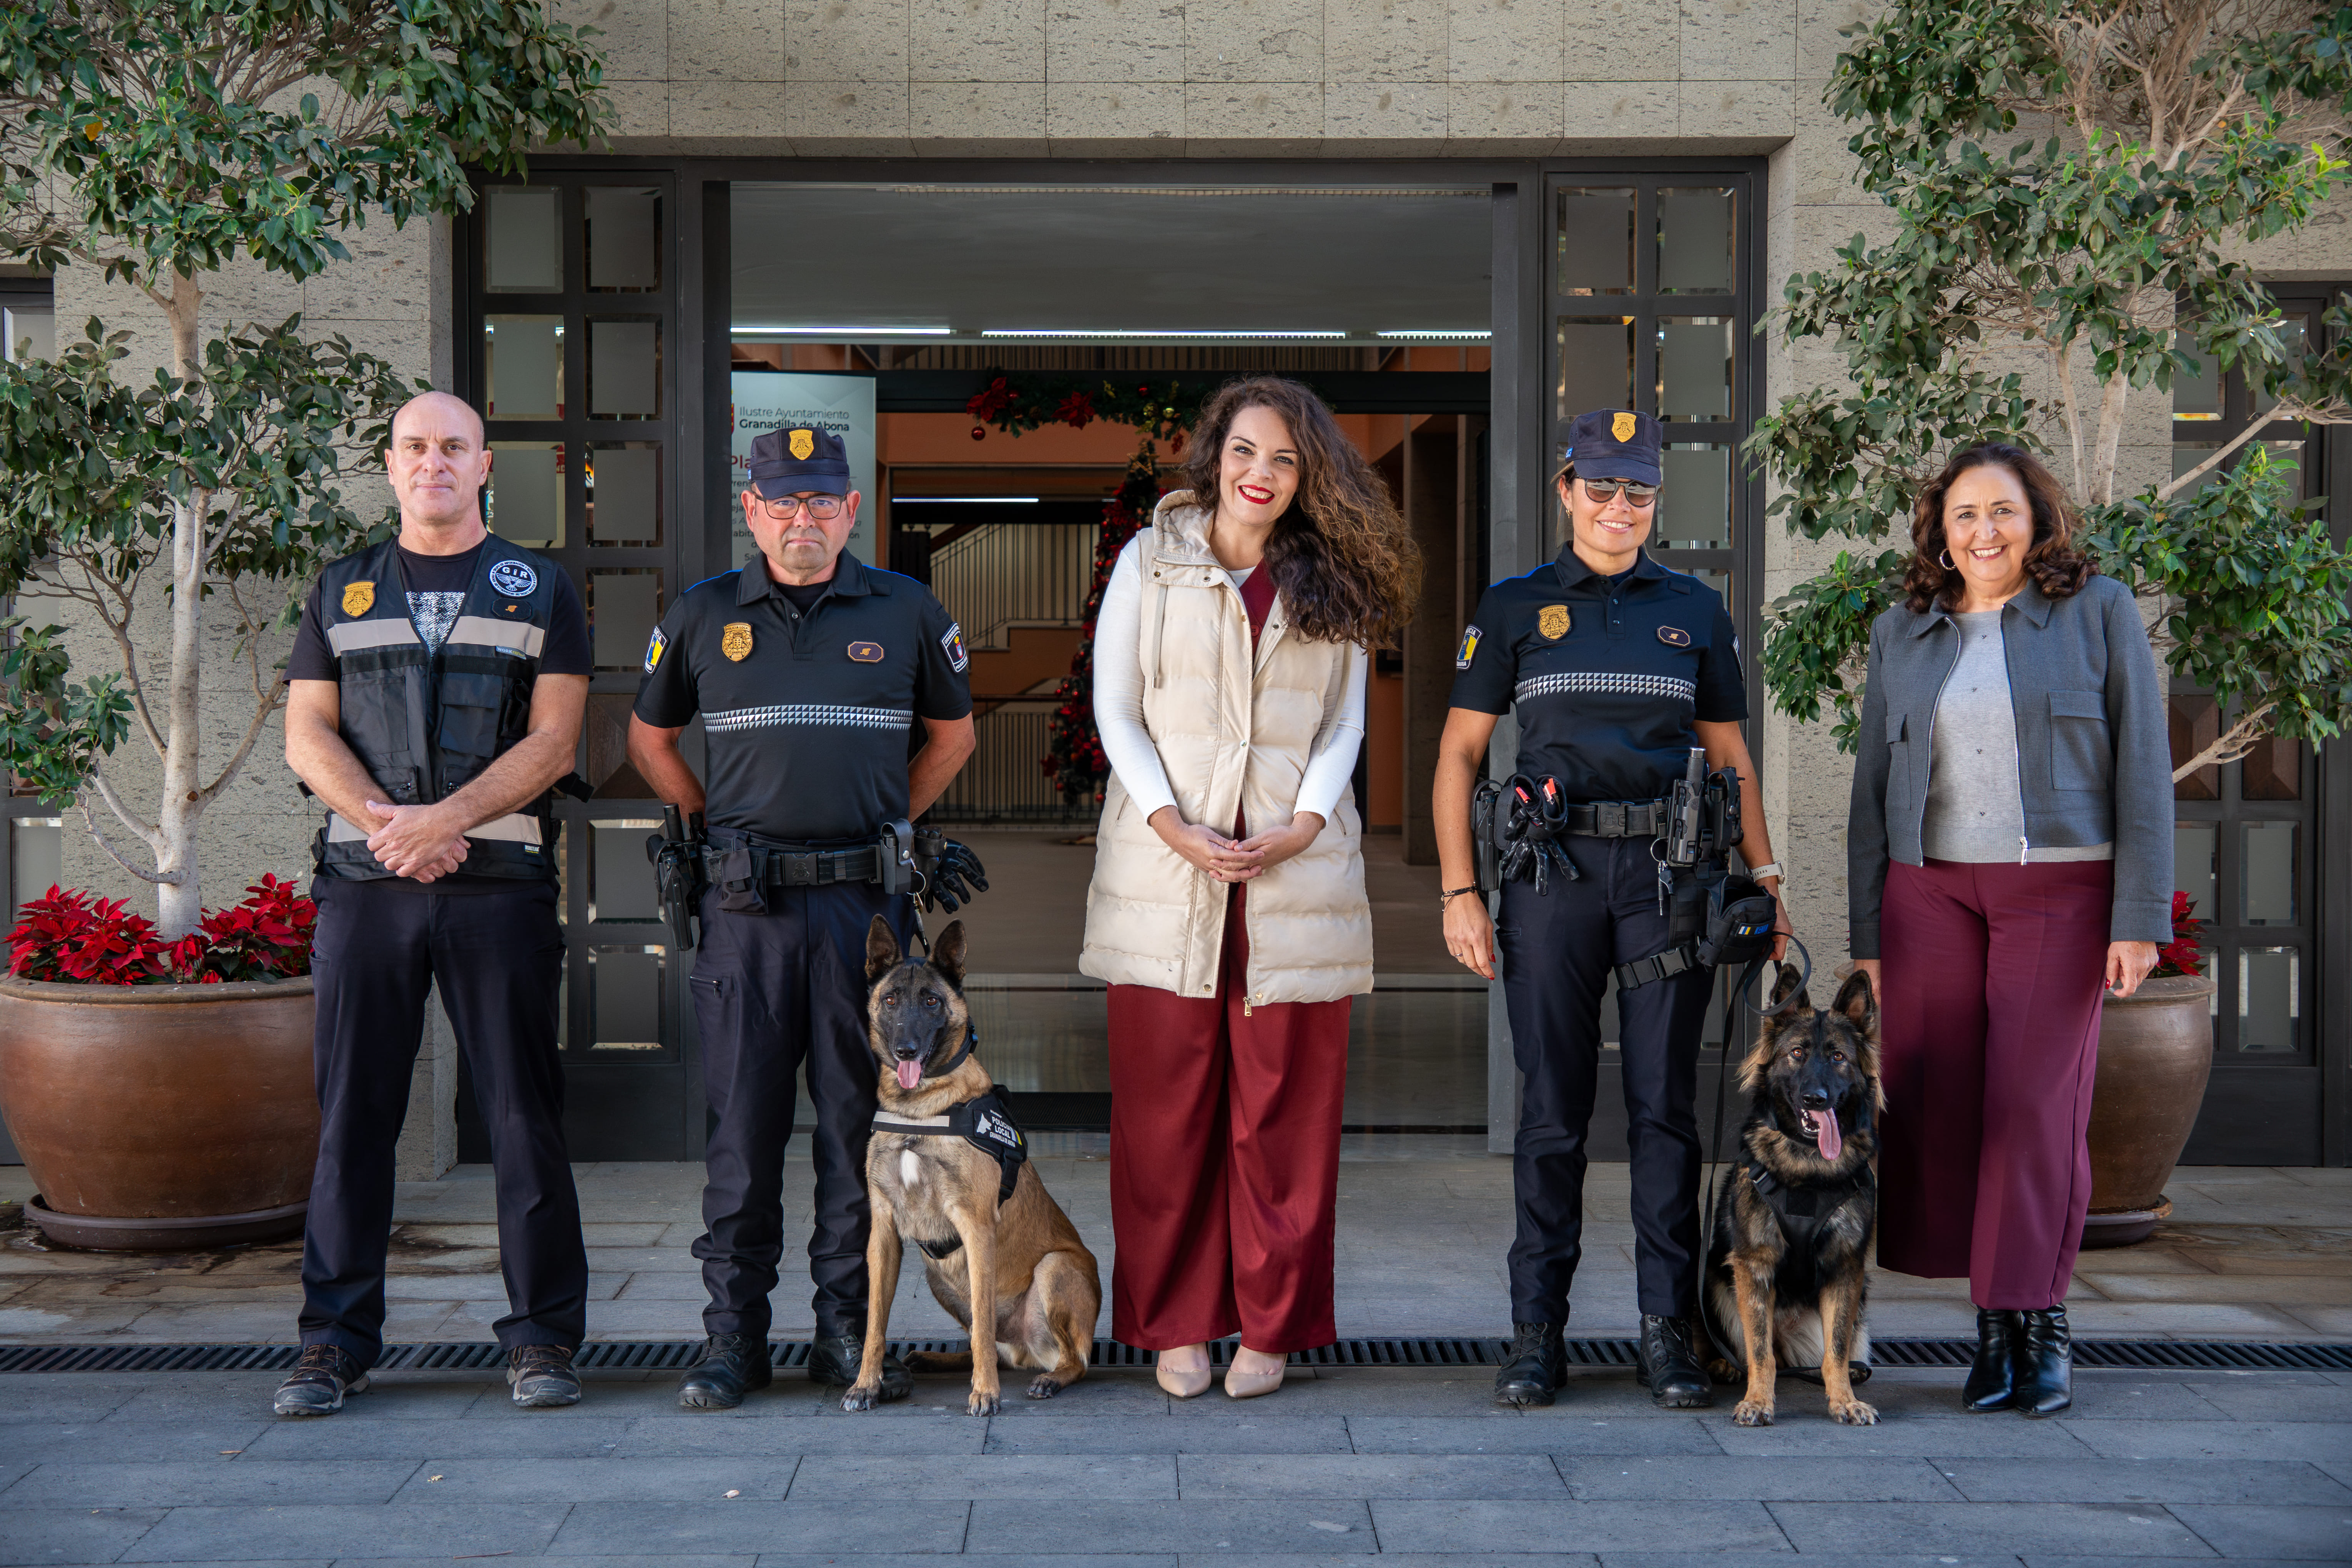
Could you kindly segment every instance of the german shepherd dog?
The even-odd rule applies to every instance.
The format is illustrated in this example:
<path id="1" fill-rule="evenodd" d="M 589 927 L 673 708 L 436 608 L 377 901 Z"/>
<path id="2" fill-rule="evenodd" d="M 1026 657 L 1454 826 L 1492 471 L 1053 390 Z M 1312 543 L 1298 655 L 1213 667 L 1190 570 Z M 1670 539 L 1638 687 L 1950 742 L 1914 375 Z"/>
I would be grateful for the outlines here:
<path id="1" fill-rule="evenodd" d="M 880 1115 L 870 1139 L 866 1173 L 872 1215 L 868 1246 L 869 1308 L 860 1374 L 843 1400 L 845 1410 L 866 1410 L 876 1403 L 904 1243 L 922 1249 L 929 1290 L 987 1354 L 920 1353 L 908 1359 L 915 1371 L 971 1371 L 968 1413 L 989 1416 L 1000 1409 L 999 1359 L 1040 1372 L 1026 1389 L 1030 1399 L 1049 1399 L 1084 1376 L 1102 1300 L 1097 1260 L 1043 1184 L 1008 1118 L 990 1112 L 996 1100 L 954 1118 L 953 1111 L 992 1093 L 992 1079 L 968 1050 L 971 1020 L 962 989 L 967 941 L 961 921 L 948 925 L 925 962 L 903 955 L 889 926 L 877 916 L 869 928 L 866 952 L 868 1038 L 878 1067 Z M 967 1119 L 995 1138 L 1017 1165 L 948 1128 Z M 928 1124 L 919 1130 L 891 1131 L 890 1122 Z M 1015 1172 L 1009 1194 L 1003 1186 L 1007 1169 Z"/>
<path id="2" fill-rule="evenodd" d="M 1842 1424 L 1875 1424 L 1876 1409 L 1853 1395 L 1853 1382 L 1867 1378 L 1866 1266 L 1877 1214 L 1877 1189 L 1869 1163 L 1876 1152 L 1875 1117 L 1881 1108 L 1876 1005 L 1868 975 L 1856 972 L 1840 989 L 1830 1010 L 1818 1012 L 1801 990 L 1787 1011 L 1768 1017 L 1740 1070 L 1739 1087 L 1752 1098 L 1740 1134 L 1738 1160 L 1717 1201 L 1702 1297 L 1705 1323 L 1719 1355 L 1709 1370 L 1717 1382 L 1732 1383 L 1744 1362 L 1747 1388 L 1733 1418 L 1743 1426 L 1772 1424 L 1776 1366 L 1818 1367 L 1831 1415 Z M 1774 988 L 1776 1005 L 1797 989 L 1797 971 L 1789 966 Z"/>

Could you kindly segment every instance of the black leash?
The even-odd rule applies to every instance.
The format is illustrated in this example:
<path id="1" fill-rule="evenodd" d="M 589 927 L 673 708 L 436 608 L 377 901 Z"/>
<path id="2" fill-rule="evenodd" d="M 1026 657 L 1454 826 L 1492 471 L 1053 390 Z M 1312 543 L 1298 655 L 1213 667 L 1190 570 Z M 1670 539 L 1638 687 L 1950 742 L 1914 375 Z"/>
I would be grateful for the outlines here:
<path id="1" fill-rule="evenodd" d="M 1718 1067 L 1718 1081 L 1709 1152 L 1709 1173 L 1704 1210 L 1701 1257 L 1702 1268 L 1711 1253 L 1717 1180 L 1719 1173 L 1728 1061 L 1740 1037 L 1732 1030 L 1735 1016 L 1769 958 L 1760 957 L 1752 961 L 1731 988 L 1725 1010 L 1723 1047 Z M 1791 934 L 1788 944 L 1799 953 L 1802 967 L 1799 983 L 1778 1005 L 1756 1008 L 1761 1017 L 1770 1017 L 1787 1010 L 1806 989 L 1812 973 L 1809 951 Z"/>

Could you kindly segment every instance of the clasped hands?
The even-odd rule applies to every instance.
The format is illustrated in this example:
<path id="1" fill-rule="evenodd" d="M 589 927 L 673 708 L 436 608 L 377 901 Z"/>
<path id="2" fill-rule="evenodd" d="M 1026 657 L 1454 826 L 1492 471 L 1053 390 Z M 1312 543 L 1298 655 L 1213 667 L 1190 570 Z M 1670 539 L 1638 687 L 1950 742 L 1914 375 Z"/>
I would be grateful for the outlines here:
<path id="1" fill-rule="evenodd" d="M 1174 805 L 1156 810 L 1148 821 L 1161 840 L 1183 858 L 1221 882 L 1237 883 L 1254 879 L 1267 869 L 1306 850 L 1322 831 L 1326 819 L 1313 812 L 1298 812 L 1286 826 L 1264 830 L 1242 840 L 1234 840 L 1203 825 L 1185 823 Z"/>
<path id="2" fill-rule="evenodd" d="M 466 828 L 472 825 L 447 812 L 444 804 L 396 805 L 371 799 L 363 804 L 369 816 L 367 847 L 392 874 L 423 882 L 431 882 L 456 870 L 467 857 Z"/>

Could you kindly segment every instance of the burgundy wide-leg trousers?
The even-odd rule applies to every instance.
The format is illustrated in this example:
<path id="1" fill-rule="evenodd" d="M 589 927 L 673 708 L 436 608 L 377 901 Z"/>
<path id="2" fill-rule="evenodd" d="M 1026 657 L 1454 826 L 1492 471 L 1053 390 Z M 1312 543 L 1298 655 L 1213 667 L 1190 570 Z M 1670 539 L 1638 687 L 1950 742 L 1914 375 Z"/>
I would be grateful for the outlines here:
<path id="1" fill-rule="evenodd" d="M 1247 1348 L 1278 1353 L 1334 1342 L 1334 1208 L 1350 1000 L 1248 1005 L 1244 883 L 1229 894 L 1217 995 L 1194 999 L 1139 984 L 1108 987 L 1109 1059 L 1112 1093 L 1110 1196 L 1117 1245 L 1112 1284 L 1112 1334 L 1122 1342 L 1156 1351 L 1215 1340 L 1238 1331 Z"/>
<path id="2" fill-rule="evenodd" d="M 1923 867 L 1891 864 L 1882 905 L 1882 1074 L 1887 1105 L 1881 1133 L 1879 1263 L 1886 1268 L 1926 1278 L 1969 1277 L 1976 1305 L 1993 1310 L 2042 1310 L 2064 1299 L 2080 1244 L 2092 1179 L 2085 1137 L 2092 1099 L 2112 896 L 2112 863 L 2100 861 L 2016 865 L 1927 860 Z"/>

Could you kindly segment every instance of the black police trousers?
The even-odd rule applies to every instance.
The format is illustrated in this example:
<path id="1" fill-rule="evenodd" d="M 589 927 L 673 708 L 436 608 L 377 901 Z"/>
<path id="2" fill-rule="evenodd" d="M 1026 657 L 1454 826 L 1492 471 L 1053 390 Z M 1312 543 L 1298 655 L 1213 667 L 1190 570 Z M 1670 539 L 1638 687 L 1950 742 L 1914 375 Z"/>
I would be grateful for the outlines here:
<path id="1" fill-rule="evenodd" d="M 443 895 L 383 882 L 320 878 L 312 884 L 319 909 L 312 954 L 316 1001 L 314 1067 L 322 1126 L 306 1224 L 301 1342 L 336 1344 L 369 1367 L 382 1352 L 386 1253 L 394 1197 L 394 1159 L 425 1017 L 428 989 L 437 984 L 491 1144 L 501 1264 L 510 1310 L 493 1327 L 504 1348 L 544 1343 L 575 1350 L 584 1336 L 587 1268 L 577 1198 L 562 1124 L 564 1083 L 558 1051 L 558 998 L 565 950 L 552 883 L 518 882 L 512 890 Z"/>
<path id="2" fill-rule="evenodd" d="M 1649 840 L 1575 836 L 1564 843 L 1580 879 L 1551 874 L 1546 896 L 1526 880 L 1505 883 L 1496 931 L 1516 1061 L 1525 1079 L 1514 1158 L 1517 1227 L 1507 1261 L 1514 1321 L 1563 1322 L 1581 1246 L 1581 1195 L 1601 1042 L 1599 1012 L 1611 967 L 1667 948 L 1667 919 L 1658 913 L 1656 871 Z M 1617 993 L 1620 1051 L 1629 1135 L 1639 1304 L 1643 1314 L 1687 1318 L 1696 1310 L 1701 1146 L 1696 1125 L 1696 1067 L 1713 972 L 1701 970 Z"/>
<path id="3" fill-rule="evenodd" d="M 814 1228 L 808 1245 L 817 1334 L 863 1333 L 868 1300 L 865 1252 L 870 1221 L 864 1163 L 877 1098 L 878 1065 L 866 1042 L 865 963 L 867 930 L 874 915 L 885 915 L 906 950 L 913 928 L 913 900 L 867 883 L 770 889 L 766 914 L 720 911 L 715 890 L 702 900 L 702 933 L 691 980 L 712 1124 L 706 1150 L 705 1233 L 693 1246 L 710 1300 L 702 1318 L 708 1334 L 767 1335 L 782 1250 L 782 1165 L 794 1123 L 796 1075 L 804 1063 L 815 1123 L 810 1142 L 815 1177 Z"/>

